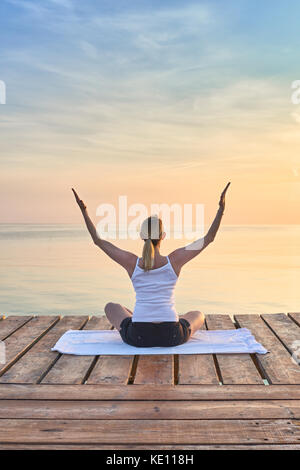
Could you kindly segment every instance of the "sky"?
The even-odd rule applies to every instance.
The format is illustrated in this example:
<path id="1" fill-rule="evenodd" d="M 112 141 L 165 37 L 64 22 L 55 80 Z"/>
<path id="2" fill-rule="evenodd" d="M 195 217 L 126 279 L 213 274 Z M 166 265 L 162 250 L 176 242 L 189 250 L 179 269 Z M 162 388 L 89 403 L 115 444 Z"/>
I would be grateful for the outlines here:
<path id="1" fill-rule="evenodd" d="M 223 223 L 228 224 L 300 224 L 300 104 L 292 104 L 292 82 L 300 80 L 299 59 L 299 25 L 300 5 L 297 0 L 286 2 L 247 0 L 172 1 L 38 0 L 1 0 L 0 8 L 0 78 L 6 85 L 6 104 L 0 104 L 0 223 L 81 223 L 81 217 L 70 188 L 74 186 L 87 205 L 90 214 L 97 223 L 96 208 L 103 203 L 117 204 L 119 195 L 126 195 L 129 203 L 204 204 L 206 224 L 210 223 L 217 209 L 220 193 L 228 181 L 232 183 L 228 192 Z"/>

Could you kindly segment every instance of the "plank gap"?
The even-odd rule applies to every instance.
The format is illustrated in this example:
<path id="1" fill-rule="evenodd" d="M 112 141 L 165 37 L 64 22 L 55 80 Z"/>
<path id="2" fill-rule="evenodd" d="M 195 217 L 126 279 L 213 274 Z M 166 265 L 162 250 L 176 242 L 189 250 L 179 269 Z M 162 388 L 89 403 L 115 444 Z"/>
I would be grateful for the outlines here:
<path id="1" fill-rule="evenodd" d="M 14 330 L 7 334 L 8 335 L 4 337 L 0 340 L 4 341 L 17 331 L 29 322 L 35 317 L 33 316 L 31 316 L 28 320 L 23 323 L 14 329 Z M 5 318 L 2 319 L 5 320 Z M 10 317 L 5 317 L 8 318 Z"/>
<path id="2" fill-rule="evenodd" d="M 131 369 L 130 371 L 128 380 L 127 385 L 132 385 L 134 382 L 136 374 L 139 359 L 139 355 L 135 355 L 132 362 Z"/>
<path id="3" fill-rule="evenodd" d="M 214 366 L 218 381 L 219 381 L 219 385 L 223 385 L 224 384 L 222 376 L 221 371 L 217 358 L 216 354 L 212 354 L 212 355 Z M 209 330 L 206 317 L 204 322 L 206 330 Z"/>
<path id="4" fill-rule="evenodd" d="M 288 312 L 288 317 L 298 326 L 300 327 L 300 323 L 296 318 L 295 319 L 293 315 L 295 314 L 291 312 L 289 314 Z"/>
<path id="5" fill-rule="evenodd" d="M 270 326 L 261 314 L 261 318 L 265 324 L 284 347 L 291 356 L 292 354 L 292 353 L 288 347 L 283 341 L 280 337 L 272 327 L 271 324 Z"/>
<path id="6" fill-rule="evenodd" d="M 254 354 L 250 354 L 250 356 L 257 370 L 263 381 L 263 383 L 265 386 L 270 385 L 271 382 L 269 380 L 267 375 L 257 358 L 257 356 L 254 352 Z"/>
<path id="7" fill-rule="evenodd" d="M 63 354 L 59 353 L 58 353 L 54 360 L 50 363 L 48 367 L 42 374 L 36 382 L 36 384 L 40 384 L 41 382 L 49 372 L 52 367 L 53 367 Z"/>
<path id="8" fill-rule="evenodd" d="M 179 381 L 179 358 L 178 354 L 174 354 L 173 357 L 173 363 L 174 369 L 173 373 L 174 379 L 174 385 L 178 385 Z"/>
<path id="9" fill-rule="evenodd" d="M 95 356 L 90 365 L 86 373 L 81 382 L 81 384 L 85 384 L 86 383 L 99 359 L 100 355 L 96 356 Z"/>
<path id="10" fill-rule="evenodd" d="M 219 383 L 219 385 L 224 385 L 224 384 L 221 372 L 218 361 L 216 355 L 217 354 L 212 354 L 213 361 L 216 373 Z"/>

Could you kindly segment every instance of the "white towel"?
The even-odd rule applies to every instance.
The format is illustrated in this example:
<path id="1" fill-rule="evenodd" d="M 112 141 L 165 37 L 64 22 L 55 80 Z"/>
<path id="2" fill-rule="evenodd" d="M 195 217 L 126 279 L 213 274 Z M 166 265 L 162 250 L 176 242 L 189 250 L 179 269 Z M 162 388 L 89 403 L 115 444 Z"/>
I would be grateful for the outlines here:
<path id="1" fill-rule="evenodd" d="M 248 353 L 255 353 L 264 354 L 268 352 L 261 344 L 257 342 L 251 332 L 246 328 L 231 330 L 199 330 L 194 333 L 186 343 L 172 347 L 152 347 L 146 348 L 134 347 L 123 342 L 122 338 L 117 330 L 70 330 L 63 334 L 62 336 L 51 350 L 65 354 L 84 355 L 143 355 L 166 354 L 183 354 Z"/>

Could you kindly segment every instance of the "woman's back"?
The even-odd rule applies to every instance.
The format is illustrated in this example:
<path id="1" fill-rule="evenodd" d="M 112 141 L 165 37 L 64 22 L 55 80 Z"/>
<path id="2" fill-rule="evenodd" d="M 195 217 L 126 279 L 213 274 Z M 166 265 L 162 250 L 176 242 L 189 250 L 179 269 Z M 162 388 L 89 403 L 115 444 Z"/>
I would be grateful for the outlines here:
<path id="1" fill-rule="evenodd" d="M 166 262 L 163 266 L 146 271 L 139 266 L 139 257 L 137 260 L 135 268 L 131 278 L 136 294 L 136 302 L 133 313 L 132 322 L 160 322 L 169 321 L 171 322 L 178 321 L 179 318 L 175 308 L 174 289 L 178 278 L 171 264 L 168 255 L 166 258 Z"/>
<path id="2" fill-rule="evenodd" d="M 81 210 L 87 227 L 95 244 L 100 248 L 112 259 L 125 268 L 132 281 L 136 294 L 136 302 L 133 315 L 130 310 L 120 304 L 112 302 L 107 303 L 104 310 L 110 323 L 119 331 L 124 342 L 136 346 L 142 347 L 179 345 L 188 340 L 192 332 L 200 328 L 204 320 L 202 313 L 198 311 L 190 311 L 179 318 L 174 306 L 174 288 L 183 265 L 190 261 L 214 240 L 223 215 L 225 204 L 225 195 L 230 183 L 228 183 L 221 195 L 217 214 L 210 228 L 204 237 L 184 247 L 178 248 L 165 258 L 167 262 L 164 265 L 164 258 L 160 254 L 160 245 L 166 234 L 163 230 L 162 220 L 156 216 L 151 216 L 145 219 L 141 225 L 140 236 L 144 243 L 142 256 L 143 262 L 139 267 L 139 260 L 134 253 L 118 248 L 112 243 L 99 237 L 96 229 L 88 214 L 84 203 L 73 188 L 72 189 L 76 200 Z"/>

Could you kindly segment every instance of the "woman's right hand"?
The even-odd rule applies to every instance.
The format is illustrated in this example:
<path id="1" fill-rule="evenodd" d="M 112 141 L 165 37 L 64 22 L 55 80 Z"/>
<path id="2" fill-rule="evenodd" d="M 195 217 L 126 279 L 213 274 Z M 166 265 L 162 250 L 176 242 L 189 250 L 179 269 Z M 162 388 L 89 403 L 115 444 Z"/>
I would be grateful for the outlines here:
<path id="1" fill-rule="evenodd" d="M 76 201 L 79 206 L 82 212 L 83 211 L 86 209 L 86 205 L 84 203 L 79 197 L 75 190 L 72 188 L 73 193 L 75 197 Z"/>
<path id="2" fill-rule="evenodd" d="M 220 208 L 223 210 L 225 209 L 225 198 L 226 192 L 228 188 L 231 183 L 229 182 L 226 186 L 225 188 L 221 194 L 220 200 L 219 203 Z"/>

